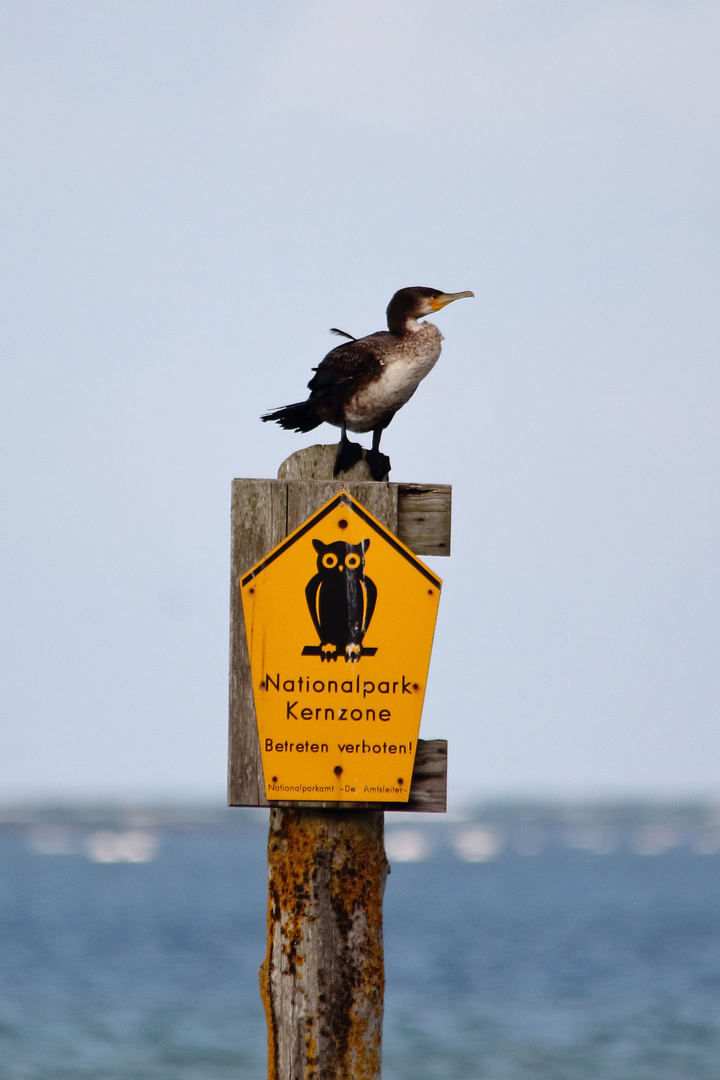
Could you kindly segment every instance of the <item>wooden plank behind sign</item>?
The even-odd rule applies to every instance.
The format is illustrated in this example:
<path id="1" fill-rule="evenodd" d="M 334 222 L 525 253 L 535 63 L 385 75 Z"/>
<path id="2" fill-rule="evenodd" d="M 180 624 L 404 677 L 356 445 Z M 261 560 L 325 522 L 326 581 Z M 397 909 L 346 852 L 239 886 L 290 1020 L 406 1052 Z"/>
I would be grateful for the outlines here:
<path id="1" fill-rule="evenodd" d="M 336 447 L 319 446 L 295 454 L 280 467 L 278 480 L 233 480 L 232 490 L 230 707 L 228 805 L 400 810 L 442 812 L 446 809 L 447 744 L 445 740 L 419 740 L 408 803 L 340 803 L 268 801 L 265 794 L 239 582 L 243 575 L 340 490 L 346 490 L 417 555 L 450 553 L 450 487 L 446 485 L 401 485 L 371 481 L 364 461 L 359 462 L 342 480 L 319 480 L 315 477 L 331 475 Z"/>
<path id="2" fill-rule="evenodd" d="M 368 466 L 361 460 L 347 475 L 355 485 L 369 480 L 375 487 L 383 488 L 391 494 L 386 504 L 388 517 L 384 518 L 380 512 L 374 514 L 387 528 L 397 536 L 418 556 L 448 556 L 450 552 L 451 524 L 451 485 L 385 484 L 378 485 L 372 480 Z M 294 454 L 281 465 L 278 471 L 278 480 L 298 480 L 308 482 L 328 483 L 327 478 L 332 475 L 337 446 L 316 445 Z M 331 481 L 327 489 L 329 497 L 348 485 L 344 481 Z M 319 499 L 316 506 L 305 515 L 304 520 L 324 501 Z M 378 492 L 374 498 L 383 499 Z M 364 502 L 358 494 L 358 501 Z"/>

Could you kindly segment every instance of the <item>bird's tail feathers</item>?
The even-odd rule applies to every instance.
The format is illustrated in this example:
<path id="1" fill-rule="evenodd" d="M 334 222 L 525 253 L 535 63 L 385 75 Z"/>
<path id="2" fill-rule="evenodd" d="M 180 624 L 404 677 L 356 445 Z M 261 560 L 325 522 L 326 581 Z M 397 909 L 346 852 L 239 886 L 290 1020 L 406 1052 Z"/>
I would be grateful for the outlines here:
<path id="1" fill-rule="evenodd" d="M 273 421 L 279 424 L 282 428 L 302 433 L 311 431 L 322 423 L 313 403 L 309 401 L 304 401 L 279 408 L 260 417 L 264 422 Z"/>

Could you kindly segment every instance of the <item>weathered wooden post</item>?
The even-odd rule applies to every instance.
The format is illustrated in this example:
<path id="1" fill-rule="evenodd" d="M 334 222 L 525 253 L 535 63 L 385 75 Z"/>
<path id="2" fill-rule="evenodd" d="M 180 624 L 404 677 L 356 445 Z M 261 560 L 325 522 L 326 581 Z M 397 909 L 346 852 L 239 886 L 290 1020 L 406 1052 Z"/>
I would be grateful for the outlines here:
<path id="1" fill-rule="evenodd" d="M 250 593 L 267 556 L 339 493 L 346 493 L 415 555 L 448 555 L 450 540 L 450 487 L 372 482 L 364 460 L 339 479 L 331 479 L 336 446 L 315 446 L 293 455 L 280 468 L 277 480 L 235 480 L 233 485 L 232 538 L 229 805 L 270 807 L 267 957 L 260 970 L 260 988 L 268 1024 L 268 1080 L 377 1080 L 380 1076 L 384 978 L 382 928 L 382 899 L 388 867 L 383 842 L 384 810 L 444 812 L 446 804 L 447 741 L 417 741 L 411 778 L 403 767 L 403 756 L 410 743 L 358 742 L 354 749 L 371 759 L 373 748 L 393 769 L 391 785 L 373 789 L 392 792 L 387 800 L 363 801 L 358 789 L 348 801 L 341 800 L 343 766 L 335 765 L 331 800 L 312 799 L 296 792 L 323 789 L 323 784 L 300 783 L 285 762 L 296 760 L 322 778 L 332 762 L 319 763 L 329 742 L 284 742 L 268 737 L 264 727 L 262 749 L 267 760 L 280 761 L 283 775 L 264 776 L 255 695 L 292 685 L 294 700 L 285 702 L 286 714 L 294 723 L 314 711 L 300 706 L 304 676 L 294 670 L 253 677 L 242 600 L 242 586 Z M 357 658 L 377 651 L 362 646 L 361 634 L 342 659 L 326 666 L 340 672 L 334 685 L 360 686 Z M 331 661 L 330 645 L 305 647 L 303 653 Z M 365 626 L 373 615 L 367 597 L 375 584 L 364 579 Z M 294 798 L 268 800 L 268 790 L 282 792 L 284 779 Z M 390 720 L 390 710 L 365 709 L 368 719 Z M 410 696 L 421 687 L 403 683 L 395 689 Z M 345 710 L 324 709 L 335 721 Z M 428 570 L 430 597 L 437 581 Z M 341 517 L 335 523 L 344 529 L 348 523 Z"/>

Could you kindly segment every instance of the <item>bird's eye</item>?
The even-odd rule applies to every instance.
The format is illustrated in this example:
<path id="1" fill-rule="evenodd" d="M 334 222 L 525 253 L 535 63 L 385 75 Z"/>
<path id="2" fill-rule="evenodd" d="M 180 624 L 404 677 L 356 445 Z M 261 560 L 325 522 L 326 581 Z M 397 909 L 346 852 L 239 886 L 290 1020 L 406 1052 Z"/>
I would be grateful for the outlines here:
<path id="1" fill-rule="evenodd" d="M 337 566 L 338 560 L 334 554 L 330 553 L 325 553 L 322 558 L 322 564 L 325 568 L 329 569 L 333 569 Z"/>
<path id="2" fill-rule="evenodd" d="M 347 554 L 345 561 L 346 566 L 350 569 L 355 569 L 359 567 L 361 562 L 360 557 L 356 554 Z"/>

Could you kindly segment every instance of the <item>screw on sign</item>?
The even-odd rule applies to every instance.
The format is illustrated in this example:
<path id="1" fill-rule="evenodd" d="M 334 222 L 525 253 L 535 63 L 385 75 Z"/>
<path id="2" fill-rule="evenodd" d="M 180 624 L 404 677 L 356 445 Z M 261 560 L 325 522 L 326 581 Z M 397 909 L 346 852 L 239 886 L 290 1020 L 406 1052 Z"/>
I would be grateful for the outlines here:
<path id="1" fill-rule="evenodd" d="M 346 491 L 330 500 L 241 578 L 241 587 L 267 799 L 407 802 L 442 581 Z"/>

